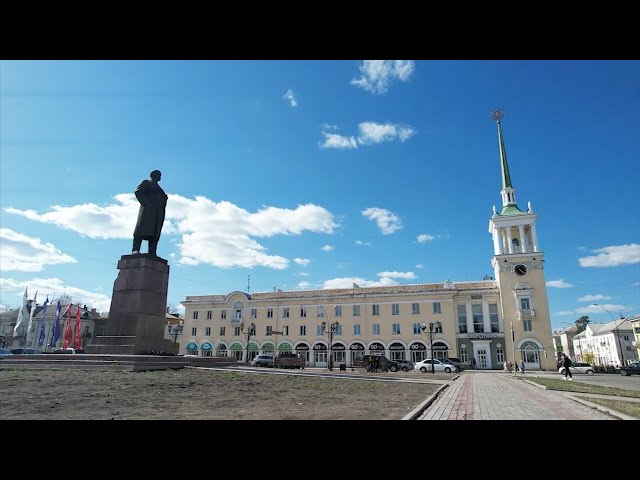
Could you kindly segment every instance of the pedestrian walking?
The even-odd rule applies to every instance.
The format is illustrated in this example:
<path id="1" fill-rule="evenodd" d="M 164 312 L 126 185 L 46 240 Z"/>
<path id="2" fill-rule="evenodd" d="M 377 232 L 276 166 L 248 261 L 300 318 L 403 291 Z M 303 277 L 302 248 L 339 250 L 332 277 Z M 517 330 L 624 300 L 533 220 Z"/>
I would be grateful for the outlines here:
<path id="1" fill-rule="evenodd" d="M 472 369 L 474 369 L 474 371 L 477 367 L 476 359 L 474 358 L 472 358 L 471 365 L 472 365 Z"/>
<path id="2" fill-rule="evenodd" d="M 563 361 L 564 375 L 565 373 L 564 379 L 566 380 L 568 379 L 572 381 L 572 375 L 570 371 L 570 367 L 572 366 L 572 362 L 569 357 L 565 354 L 563 354 Z"/>
<path id="3" fill-rule="evenodd" d="M 508 365 L 506 361 L 506 359 L 503 363 L 503 371 L 508 371 Z"/>
<path id="4" fill-rule="evenodd" d="M 519 367 L 522 374 L 523 373 L 524 375 L 525 371 L 525 365 L 523 360 L 521 360 L 520 363 Z"/>

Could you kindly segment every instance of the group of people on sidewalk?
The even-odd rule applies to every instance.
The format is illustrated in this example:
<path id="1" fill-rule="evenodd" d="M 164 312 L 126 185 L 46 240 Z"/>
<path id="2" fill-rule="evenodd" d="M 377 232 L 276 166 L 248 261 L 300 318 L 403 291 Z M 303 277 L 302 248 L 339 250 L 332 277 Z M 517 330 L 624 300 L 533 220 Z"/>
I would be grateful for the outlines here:
<path id="1" fill-rule="evenodd" d="M 519 364 L 514 365 L 514 364 L 505 360 L 503 363 L 503 371 L 512 371 L 515 367 L 516 371 L 518 371 L 524 374 L 525 372 L 525 364 L 523 360 L 520 361 Z"/>

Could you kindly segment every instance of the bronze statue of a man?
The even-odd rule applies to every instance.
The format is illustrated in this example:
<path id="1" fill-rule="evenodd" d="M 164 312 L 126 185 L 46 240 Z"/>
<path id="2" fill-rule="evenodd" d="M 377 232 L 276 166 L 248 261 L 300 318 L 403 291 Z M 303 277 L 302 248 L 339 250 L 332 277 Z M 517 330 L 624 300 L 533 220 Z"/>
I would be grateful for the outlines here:
<path id="1" fill-rule="evenodd" d="M 136 189 L 135 194 L 140 204 L 137 222 L 133 235 L 134 236 L 132 254 L 139 254 L 143 239 L 148 241 L 148 253 L 153 256 L 157 256 L 156 250 L 165 216 L 166 205 L 168 197 L 162 188 L 158 184 L 161 178 L 161 171 L 155 170 L 150 173 L 151 180 L 143 180 Z"/>

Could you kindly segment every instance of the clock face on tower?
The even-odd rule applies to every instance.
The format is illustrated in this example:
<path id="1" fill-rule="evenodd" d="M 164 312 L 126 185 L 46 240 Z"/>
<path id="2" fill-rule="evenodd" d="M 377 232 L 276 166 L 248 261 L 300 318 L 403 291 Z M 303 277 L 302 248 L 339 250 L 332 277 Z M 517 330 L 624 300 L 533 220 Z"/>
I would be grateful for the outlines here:
<path id="1" fill-rule="evenodd" d="M 517 276 L 523 276 L 527 273 L 527 269 L 525 265 L 519 264 L 515 266 L 514 270 Z"/>

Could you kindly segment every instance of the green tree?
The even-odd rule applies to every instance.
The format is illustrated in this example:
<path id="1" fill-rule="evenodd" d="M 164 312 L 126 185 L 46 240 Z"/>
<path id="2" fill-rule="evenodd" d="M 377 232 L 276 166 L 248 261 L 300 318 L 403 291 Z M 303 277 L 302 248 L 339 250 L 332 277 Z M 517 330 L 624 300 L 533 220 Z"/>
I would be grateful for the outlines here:
<path id="1" fill-rule="evenodd" d="M 591 352 L 583 352 L 581 356 L 583 362 L 590 363 L 591 365 L 595 365 L 595 355 Z"/>
<path id="2" fill-rule="evenodd" d="M 582 316 L 575 321 L 575 325 L 577 329 L 577 333 L 579 333 L 585 330 L 587 325 L 590 321 L 589 317 L 587 316 Z"/>

